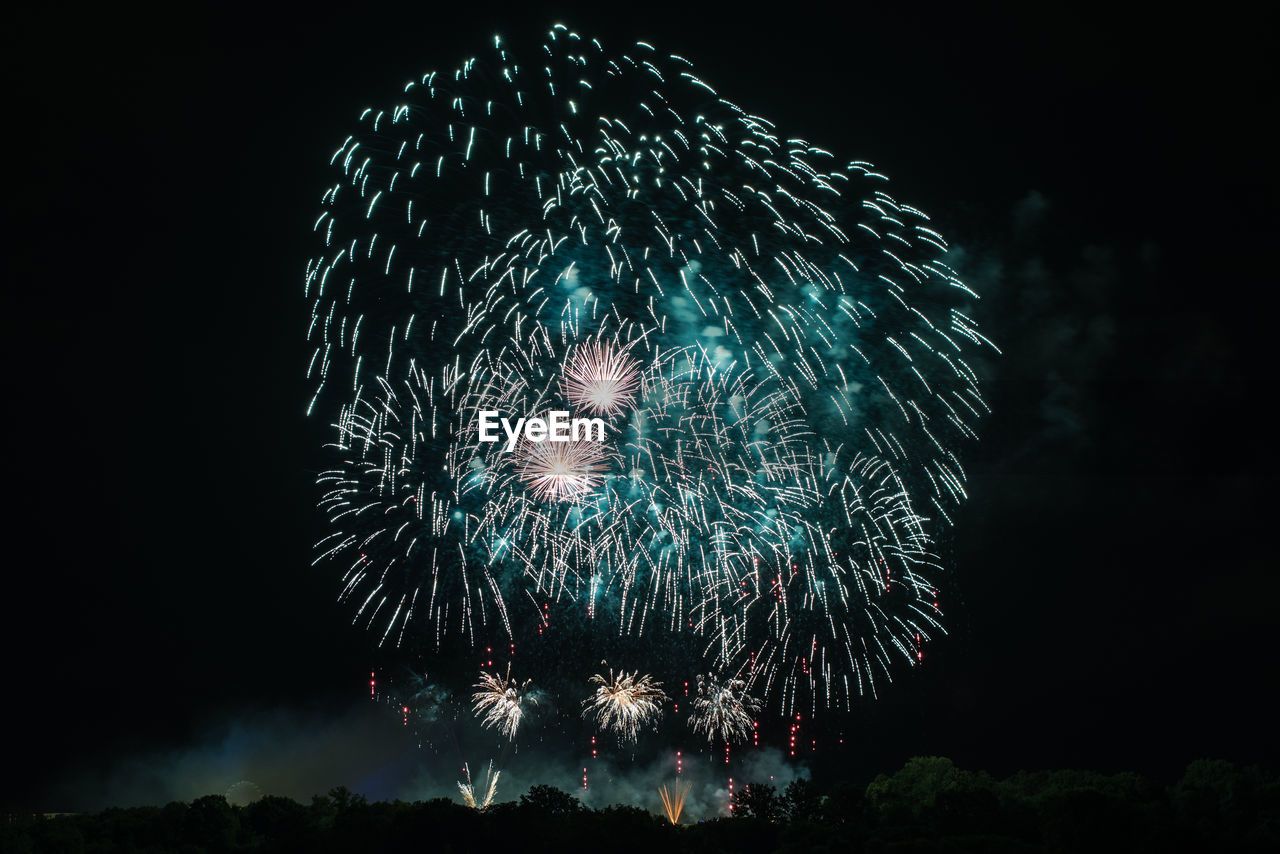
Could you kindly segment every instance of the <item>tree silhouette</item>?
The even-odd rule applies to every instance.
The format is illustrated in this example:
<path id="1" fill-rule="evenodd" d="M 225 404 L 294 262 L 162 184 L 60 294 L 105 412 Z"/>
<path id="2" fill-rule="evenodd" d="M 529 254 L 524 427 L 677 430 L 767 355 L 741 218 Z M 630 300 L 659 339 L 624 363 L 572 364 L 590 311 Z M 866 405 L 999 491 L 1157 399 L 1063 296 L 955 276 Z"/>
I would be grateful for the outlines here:
<path id="1" fill-rule="evenodd" d="M 549 816 L 567 816 L 581 811 L 585 808 L 577 798 L 555 787 L 548 785 L 534 785 L 520 799 L 521 808 Z"/>
<path id="2" fill-rule="evenodd" d="M 505 802 L 481 814 L 446 798 L 423 802 L 367 802 L 364 797 L 339 787 L 305 805 L 270 795 L 244 807 L 231 807 L 220 794 L 160 807 L 112 808 L 96 814 L 53 817 L 12 815 L 0 824 L 0 852 L 142 852 L 373 852 L 498 850 L 514 844 L 528 854 L 582 850 L 603 845 L 616 854 L 710 854 L 721 850 L 746 854 L 877 851 L 1203 852 L 1280 850 L 1280 778 L 1273 772 L 1214 761 L 1193 761 L 1179 781 L 1168 788 L 1140 775 L 1069 771 L 1021 772 L 999 782 L 983 772 L 969 772 L 942 757 L 921 757 L 865 786 L 843 781 L 825 792 L 810 780 L 795 780 L 781 794 L 769 783 L 753 782 L 734 793 L 732 819 L 705 814 L 676 827 L 649 811 L 630 806 L 589 809 L 572 794 L 547 785 L 534 786 L 516 802 Z"/>
<path id="3" fill-rule="evenodd" d="M 810 781 L 804 778 L 798 778 L 790 783 L 784 793 L 784 811 L 789 821 L 816 821 L 822 813 L 823 799 L 817 787 Z"/>
<path id="4" fill-rule="evenodd" d="M 733 798 L 733 814 L 735 818 L 756 818 L 775 823 L 785 818 L 784 800 L 778 795 L 774 786 L 760 782 L 747 784 L 735 792 Z"/>

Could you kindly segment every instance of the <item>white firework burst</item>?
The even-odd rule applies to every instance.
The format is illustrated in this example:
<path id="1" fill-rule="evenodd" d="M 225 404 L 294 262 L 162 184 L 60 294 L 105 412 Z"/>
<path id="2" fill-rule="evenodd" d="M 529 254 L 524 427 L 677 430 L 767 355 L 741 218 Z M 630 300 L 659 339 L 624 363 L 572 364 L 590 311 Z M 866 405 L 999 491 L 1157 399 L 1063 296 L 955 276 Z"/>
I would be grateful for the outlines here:
<path id="1" fill-rule="evenodd" d="M 531 679 L 519 684 L 512 678 L 508 667 L 507 675 L 503 676 L 481 671 L 479 682 L 473 687 L 480 689 L 473 696 L 474 711 L 481 719 L 483 728 L 496 727 L 508 740 L 513 739 L 523 718 L 525 704 L 536 705 L 536 700 L 527 694 Z"/>
<path id="2" fill-rule="evenodd" d="M 562 391 L 572 406 L 594 415 L 619 415 L 632 406 L 640 379 L 640 364 L 610 342 L 588 341 L 576 347 L 565 363 L 561 383 Z"/>
<path id="3" fill-rule="evenodd" d="M 760 711 L 761 705 L 759 701 L 747 693 L 746 683 L 742 679 L 732 678 L 721 682 L 715 675 L 701 675 L 697 676 L 698 692 L 689 721 L 694 732 L 706 734 L 709 743 L 718 739 L 727 742 L 742 742 L 749 737 L 753 727 L 753 715 Z"/>
<path id="4" fill-rule="evenodd" d="M 575 440 L 555 442 L 549 440 L 540 442 L 523 441 L 517 446 L 515 464 L 517 477 L 536 499 L 550 502 L 580 499 L 600 486 L 609 467 L 609 454 L 603 441 Z"/>
<path id="5" fill-rule="evenodd" d="M 584 716 L 592 716 L 602 729 L 613 730 L 621 742 L 635 742 L 641 727 L 655 722 L 661 713 L 661 704 L 668 697 L 661 689 L 662 684 L 648 674 L 642 675 L 637 671 L 629 674 L 624 672 L 615 673 L 611 669 L 607 678 L 599 673 L 591 677 L 590 683 L 598 686 L 593 696 L 584 701 Z"/>

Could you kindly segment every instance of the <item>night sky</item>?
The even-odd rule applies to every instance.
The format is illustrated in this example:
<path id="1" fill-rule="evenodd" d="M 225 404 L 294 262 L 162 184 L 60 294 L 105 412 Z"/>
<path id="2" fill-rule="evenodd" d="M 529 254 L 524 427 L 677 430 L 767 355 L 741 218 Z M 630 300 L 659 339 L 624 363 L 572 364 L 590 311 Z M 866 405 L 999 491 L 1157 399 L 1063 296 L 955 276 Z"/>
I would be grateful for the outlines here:
<path id="1" fill-rule="evenodd" d="M 166 20 L 117 12 L 24 14 L 7 27 L 8 111 L 5 391 L 11 469 L 4 568 L 5 721 L 1 803 L 60 808 L 53 794 L 82 769 L 191 744 L 238 716 L 272 710 L 339 716 L 366 691 L 373 644 L 336 602 L 337 571 L 310 565 L 322 522 L 313 509 L 327 421 L 305 418 L 308 310 L 301 284 L 329 156 L 365 106 L 394 101 L 404 81 L 463 61 L 496 33 L 531 40 L 560 20 L 613 46 L 643 39 L 693 60 L 700 75 L 747 109 L 848 159 L 869 160 L 891 177 L 894 195 L 927 209 L 961 255 L 965 277 L 984 296 L 979 322 L 1005 353 L 984 366 L 992 415 L 967 453 L 971 497 L 943 551 L 955 574 L 946 640 L 931 647 L 929 660 L 846 721 L 848 775 L 862 781 L 915 755 L 940 754 L 994 773 L 1065 766 L 1174 775 L 1193 758 L 1277 764 L 1275 492 L 1275 204 L 1273 23 L 1213 8 L 1214 21 L 1092 14 L 1070 7 L 1015 12 L 832 11 L 786 3 L 777 19 L 641 5 L 473 13 L 363 7 L 270 20 L 208 7 Z"/>

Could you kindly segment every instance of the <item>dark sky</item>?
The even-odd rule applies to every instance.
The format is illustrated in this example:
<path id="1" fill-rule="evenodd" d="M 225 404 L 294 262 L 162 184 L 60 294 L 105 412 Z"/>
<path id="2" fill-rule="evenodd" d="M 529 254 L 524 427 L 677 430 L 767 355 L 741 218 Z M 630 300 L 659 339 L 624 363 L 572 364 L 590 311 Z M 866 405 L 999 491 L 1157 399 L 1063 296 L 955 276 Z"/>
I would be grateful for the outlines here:
<path id="1" fill-rule="evenodd" d="M 940 754 L 995 772 L 1069 765 L 1170 774 L 1195 757 L 1280 762 L 1275 722 L 1277 562 L 1274 557 L 1276 224 L 1274 23 L 1215 4 L 1207 21 L 1035 7 L 1014 13 L 829 10 L 777 3 L 777 17 L 642 5 L 468 13 L 466 3 L 446 18 L 426 2 L 416 12 L 352 5 L 343 12 L 263 19 L 210 6 L 165 20 L 119 13 L 26 12 L 7 26 L 6 407 L 11 478 L 2 602 L 6 674 L 2 804 L 46 805 L 48 788 L 83 765 L 183 745 L 227 718 L 260 709 L 339 710 L 359 694 L 371 660 L 370 639 L 349 627 L 332 571 L 309 566 L 321 525 L 312 510 L 325 424 L 306 418 L 303 271 L 328 157 L 364 106 L 394 100 L 403 82 L 430 68 L 452 68 L 497 32 L 530 39 L 558 20 L 615 45 L 641 38 L 692 59 L 704 77 L 749 110 L 850 159 L 869 159 L 892 178 L 895 196 L 928 209 L 963 255 L 965 274 L 985 296 L 981 324 L 1006 354 L 986 366 L 993 414 L 968 456 L 971 498 L 946 549 L 957 579 L 948 641 L 850 724 L 862 743 L 850 760 L 861 780 L 917 754 Z"/>

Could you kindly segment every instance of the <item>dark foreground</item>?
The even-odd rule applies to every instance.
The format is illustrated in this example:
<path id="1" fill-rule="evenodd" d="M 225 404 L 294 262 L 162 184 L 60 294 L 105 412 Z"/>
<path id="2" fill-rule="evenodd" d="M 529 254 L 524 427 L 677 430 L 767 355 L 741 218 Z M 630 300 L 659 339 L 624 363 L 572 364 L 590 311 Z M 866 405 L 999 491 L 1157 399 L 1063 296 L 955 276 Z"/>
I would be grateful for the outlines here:
<path id="1" fill-rule="evenodd" d="M 516 802 L 496 804 L 482 813 L 444 799 L 421 802 L 370 803 L 342 788 L 304 804 L 270 795 L 243 807 L 230 805 L 220 794 L 160 807 L 109 809 L 97 814 L 52 817 L 10 816 L 0 830 L 1 852 L 400 852 L 509 851 L 518 854 L 537 852 L 761 852 L 1199 852 L 1280 850 L 1280 776 L 1215 760 L 1193 762 L 1179 781 L 1169 787 L 1135 774 L 1103 775 L 1085 771 L 1023 772 L 1003 780 L 958 769 L 946 758 L 917 758 L 892 776 L 882 775 L 865 787 L 842 782 L 825 791 L 802 779 L 781 792 L 768 785 L 752 784 L 734 794 L 733 816 L 673 826 L 665 818 L 631 806 L 587 810 L 572 795 L 548 786 L 535 786 Z"/>

